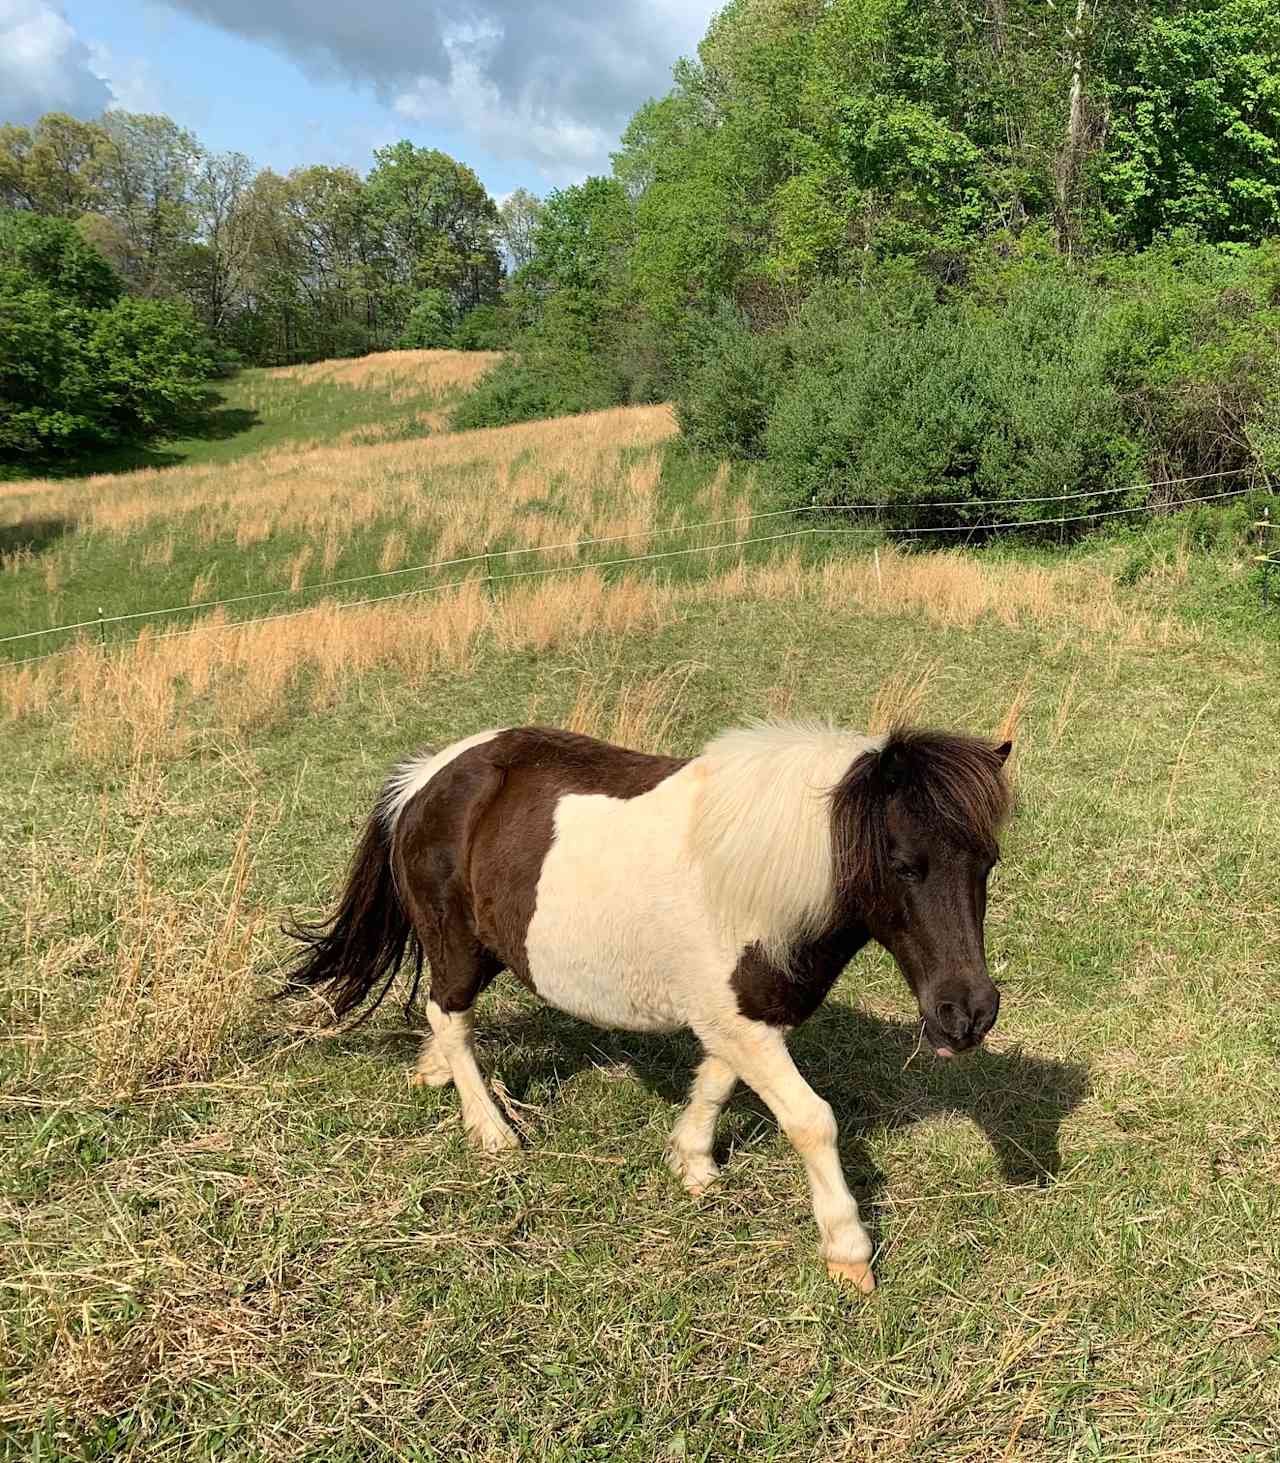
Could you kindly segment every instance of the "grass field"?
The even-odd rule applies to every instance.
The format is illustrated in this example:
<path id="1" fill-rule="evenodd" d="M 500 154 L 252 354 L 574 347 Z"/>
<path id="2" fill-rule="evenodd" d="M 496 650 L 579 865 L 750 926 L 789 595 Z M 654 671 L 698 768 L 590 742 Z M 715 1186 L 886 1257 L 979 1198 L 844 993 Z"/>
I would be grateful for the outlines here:
<path id="1" fill-rule="evenodd" d="M 607 570 L 573 568 L 604 548 L 559 550 L 561 573 L 493 586 L 465 565 L 462 585 L 435 595 L 210 629 L 164 640 L 154 630 L 0 674 L 0 985 L 6 1030 L 0 1440 L 18 1458 L 509 1459 L 1272 1459 L 1280 1456 L 1280 728 L 1275 709 L 1276 628 L 1253 610 L 1237 561 L 1195 553 L 1171 531 L 1066 556 L 860 554 L 820 535 Z M 865 1300 L 832 1287 L 819 1260 L 801 1166 L 758 1102 L 741 1094 L 720 1124 L 721 1185 L 695 1202 L 663 1167 L 662 1148 L 694 1057 L 690 1041 L 601 1033 L 542 1008 L 501 978 L 480 1008 L 481 1059 L 526 1147 L 495 1161 L 464 1146 L 454 1094 L 405 1085 L 418 1034 L 391 1000 L 361 1029 L 334 1035 L 318 1007 L 261 1004 L 287 952 L 278 921 L 326 907 L 385 768 L 405 751 L 495 724 L 541 719 L 679 753 L 747 715 L 816 713 L 862 727 L 902 714 L 984 733 L 1016 719 L 1018 809 L 992 889 L 987 948 L 1005 1000 L 989 1050 L 949 1066 L 915 1051 L 914 1005 L 887 957 L 863 954 L 794 1044 L 800 1066 L 836 1110 L 848 1175 L 875 1235 L 880 1290 Z M 14 538 L 41 515 L 75 524 L 5 569 L 0 626 L 50 623 L 112 586 L 121 605 L 146 609 L 212 566 L 213 598 L 294 571 L 326 578 L 401 558 L 631 534 L 655 552 L 663 529 L 723 516 L 732 541 L 760 490 L 750 477 L 682 454 L 658 408 L 493 432 L 285 449 L 86 483 L 30 485 L 0 498 Z M 390 421 L 389 392 L 369 389 L 371 419 Z"/>

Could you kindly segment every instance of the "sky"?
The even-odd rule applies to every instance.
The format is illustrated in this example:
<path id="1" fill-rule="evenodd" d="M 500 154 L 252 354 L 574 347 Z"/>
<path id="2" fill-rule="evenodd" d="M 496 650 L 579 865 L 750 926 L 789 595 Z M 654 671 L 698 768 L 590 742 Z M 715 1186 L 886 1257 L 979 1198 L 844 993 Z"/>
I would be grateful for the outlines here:
<path id="1" fill-rule="evenodd" d="M 635 108 L 669 89 L 671 67 L 680 55 L 692 55 L 721 0 L 0 0 L 0 122 L 30 122 L 49 109 L 89 118 L 110 106 L 168 114 L 213 151 L 237 150 L 278 171 L 319 161 L 367 170 L 373 149 L 406 136 L 418 145 L 440 148 L 473 168 L 496 197 L 523 186 L 539 194 L 609 169 L 609 155 Z"/>

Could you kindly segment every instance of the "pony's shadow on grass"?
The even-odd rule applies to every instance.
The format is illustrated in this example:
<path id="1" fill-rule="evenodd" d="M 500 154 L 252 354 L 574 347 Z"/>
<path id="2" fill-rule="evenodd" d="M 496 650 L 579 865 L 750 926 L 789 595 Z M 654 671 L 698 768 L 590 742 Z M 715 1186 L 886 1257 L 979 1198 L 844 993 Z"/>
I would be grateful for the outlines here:
<path id="1" fill-rule="evenodd" d="M 867 1148 L 866 1137 L 952 1113 L 972 1119 L 990 1142 L 1005 1183 L 1045 1185 L 1061 1170 L 1060 1132 L 1063 1122 L 1088 1093 L 1088 1069 L 1081 1063 L 1032 1056 L 1018 1048 L 988 1049 L 948 1062 L 937 1059 L 926 1045 L 917 1051 L 918 1025 L 886 1020 L 832 1000 L 794 1035 L 790 1046 L 796 1062 L 815 1090 L 832 1104 L 839 1126 L 843 1163 L 860 1200 L 874 1202 L 885 1183 Z M 701 1049 L 691 1034 L 655 1037 L 596 1029 L 544 1007 L 483 1029 L 484 1063 L 517 1101 L 550 1078 L 559 1083 L 588 1068 L 624 1065 L 651 1091 L 675 1105 L 684 1102 Z M 758 1096 L 740 1085 L 718 1124 L 717 1160 L 723 1161 L 734 1146 L 751 1141 L 775 1122 Z"/>
<path id="2" fill-rule="evenodd" d="M 75 529 L 75 521 L 63 516 L 49 515 L 23 519 L 18 522 L 0 526 L 0 554 L 12 554 L 17 553 L 39 555 L 54 547 Z"/>

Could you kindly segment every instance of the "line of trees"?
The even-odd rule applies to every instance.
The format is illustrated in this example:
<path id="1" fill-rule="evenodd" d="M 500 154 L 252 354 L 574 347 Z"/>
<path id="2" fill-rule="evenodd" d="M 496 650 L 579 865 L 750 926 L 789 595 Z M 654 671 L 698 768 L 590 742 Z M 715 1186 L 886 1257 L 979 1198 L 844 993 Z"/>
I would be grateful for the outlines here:
<path id="1" fill-rule="evenodd" d="M 515 353 L 461 407 L 454 420 L 476 426 L 531 415 L 674 397 L 685 436 L 714 450 L 763 459 L 785 500 L 838 503 L 885 496 L 955 501 L 946 521 L 965 521 L 964 499 L 1061 493 L 1064 485 L 1110 493 L 1136 478 L 1280 467 L 1280 6 L 1266 0 L 804 0 L 731 0 L 714 18 L 695 59 L 678 63 L 671 91 L 638 111 L 614 156 L 612 174 L 550 195 L 508 296 L 523 302 Z"/>
<path id="2" fill-rule="evenodd" d="M 252 363 L 278 363 L 401 346 L 513 347 L 455 414 L 456 426 L 478 426 L 633 402 L 674 399 L 686 437 L 715 450 L 764 459 L 783 493 L 812 503 L 922 490 L 932 499 L 1051 495 L 1067 483 L 1108 493 L 1133 478 L 1280 466 L 1280 7 L 1270 0 L 732 0 L 713 19 L 695 58 L 676 64 L 671 92 L 642 106 L 623 135 L 610 173 L 537 199 L 521 191 L 498 208 L 468 167 L 405 141 L 375 152 L 368 176 L 333 166 L 256 173 L 239 154 L 211 154 L 169 119 L 112 112 L 94 124 L 51 115 L 31 129 L 0 128 L 0 204 L 65 221 L 112 263 L 131 299 L 185 302 L 219 351 Z"/>
<path id="3" fill-rule="evenodd" d="M 32 127 L 0 126 L 0 206 L 71 221 L 111 264 L 131 297 L 184 300 L 221 354 L 253 364 L 277 364 L 405 346 L 492 347 L 508 330 L 501 304 L 507 261 L 526 263 L 538 200 L 520 191 L 499 208 L 472 170 L 443 153 L 402 141 L 376 151 L 367 177 L 350 168 L 315 165 L 281 175 L 268 169 L 257 171 L 243 154 L 211 152 L 168 117 L 111 111 L 95 122 L 49 113 Z"/>

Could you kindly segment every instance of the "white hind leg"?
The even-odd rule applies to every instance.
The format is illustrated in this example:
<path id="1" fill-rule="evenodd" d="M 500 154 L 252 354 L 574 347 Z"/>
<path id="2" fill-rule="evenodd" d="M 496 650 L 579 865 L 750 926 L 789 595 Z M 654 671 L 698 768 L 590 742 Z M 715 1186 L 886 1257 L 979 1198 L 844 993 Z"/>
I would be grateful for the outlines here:
<path id="1" fill-rule="evenodd" d="M 697 1070 L 688 1101 L 673 1129 L 667 1149 L 668 1165 L 690 1193 L 698 1196 L 717 1179 L 719 1170 L 712 1156 L 715 1125 L 738 1080 L 736 1072 L 717 1056 L 707 1054 Z"/>
<path id="2" fill-rule="evenodd" d="M 518 1139 L 501 1114 L 480 1071 L 475 1055 L 472 1032 L 472 1011 L 447 1013 L 433 1000 L 429 1000 L 427 1008 L 433 1035 L 430 1045 L 447 1065 L 460 1097 L 464 1126 L 471 1140 L 485 1152 L 494 1153 L 519 1146 Z"/>
<path id="3" fill-rule="evenodd" d="M 805 1164 L 822 1251 L 829 1274 L 868 1293 L 876 1285 L 870 1266 L 872 1246 L 844 1177 L 836 1145 L 837 1127 L 832 1107 L 811 1088 L 795 1066 L 780 1030 L 744 1018 L 701 1033 L 709 1048 L 765 1101 Z"/>

